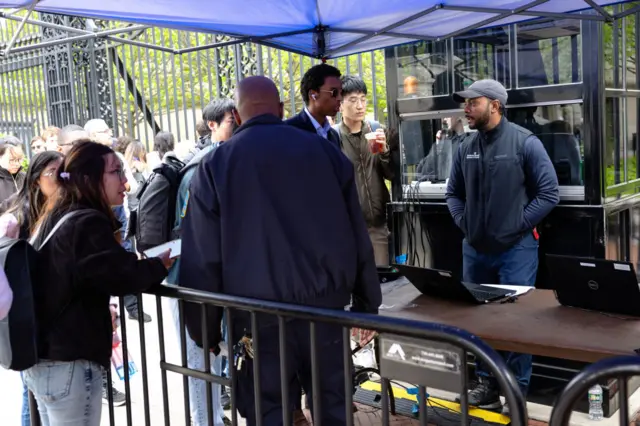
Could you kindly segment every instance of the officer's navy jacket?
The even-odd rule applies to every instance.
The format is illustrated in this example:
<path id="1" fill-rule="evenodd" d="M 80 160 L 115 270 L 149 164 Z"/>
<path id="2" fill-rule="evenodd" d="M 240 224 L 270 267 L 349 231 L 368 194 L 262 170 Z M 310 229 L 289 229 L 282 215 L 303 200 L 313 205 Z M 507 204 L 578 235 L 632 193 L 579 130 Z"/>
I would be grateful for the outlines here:
<path id="1" fill-rule="evenodd" d="M 229 140 L 203 159 L 192 179 L 189 198 L 182 226 L 182 248 L 179 281 L 182 286 L 211 292 L 341 310 L 352 301 L 352 311 L 376 313 L 381 302 L 381 293 L 372 247 L 360 207 L 354 179 L 353 166 L 334 144 L 316 135 L 286 124 L 274 115 L 263 115 L 245 122 Z M 186 324 L 192 338 L 201 346 L 202 342 L 200 307 L 190 306 L 185 309 Z M 208 313 L 208 343 L 211 349 L 220 341 L 221 308 L 211 308 Z"/>

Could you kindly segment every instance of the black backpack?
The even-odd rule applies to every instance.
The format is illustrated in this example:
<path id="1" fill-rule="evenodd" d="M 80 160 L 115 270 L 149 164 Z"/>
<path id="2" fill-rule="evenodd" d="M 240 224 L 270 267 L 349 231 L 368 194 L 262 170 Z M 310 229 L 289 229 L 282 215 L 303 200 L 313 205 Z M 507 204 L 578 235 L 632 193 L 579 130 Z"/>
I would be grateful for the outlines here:
<path id="1" fill-rule="evenodd" d="M 32 367 L 38 362 L 38 348 L 37 343 L 38 329 L 36 321 L 32 278 L 35 274 L 35 269 L 37 258 L 37 251 L 45 245 L 64 222 L 80 211 L 76 210 L 68 213 L 62 217 L 50 232 L 37 250 L 32 246 L 35 236 L 29 241 L 4 237 L 0 238 L 0 265 L 4 270 L 10 287 L 13 293 L 13 299 L 8 315 L 0 321 L 0 366 L 15 371 L 22 371 Z M 55 321 L 64 313 L 70 303 L 63 307 Z"/>
<path id="2" fill-rule="evenodd" d="M 138 203 L 137 209 L 130 214 L 129 235 L 135 236 L 137 250 L 141 252 L 172 240 L 173 236 L 173 226 L 175 218 L 176 199 L 181 177 L 181 171 L 186 165 L 175 157 L 168 157 L 163 163 L 154 169 L 152 174 L 139 190 L 137 195 Z"/>

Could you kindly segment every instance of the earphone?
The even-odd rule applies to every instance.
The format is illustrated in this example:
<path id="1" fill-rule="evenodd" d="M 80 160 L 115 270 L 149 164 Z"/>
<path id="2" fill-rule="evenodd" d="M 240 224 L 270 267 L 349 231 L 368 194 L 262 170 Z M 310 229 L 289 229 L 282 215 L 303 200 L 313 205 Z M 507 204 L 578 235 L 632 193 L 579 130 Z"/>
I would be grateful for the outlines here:
<path id="1" fill-rule="evenodd" d="M 317 96 L 314 94 L 311 95 L 314 100 L 317 100 Z"/>

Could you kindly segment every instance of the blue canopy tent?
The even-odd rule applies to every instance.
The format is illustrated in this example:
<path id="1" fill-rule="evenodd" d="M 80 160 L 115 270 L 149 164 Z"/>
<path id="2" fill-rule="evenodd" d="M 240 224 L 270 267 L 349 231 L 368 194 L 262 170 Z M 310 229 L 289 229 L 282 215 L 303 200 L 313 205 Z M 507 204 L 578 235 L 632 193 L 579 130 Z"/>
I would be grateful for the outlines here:
<path id="1" fill-rule="evenodd" d="M 317 58 L 333 58 L 423 40 L 429 41 L 453 37 L 475 29 L 506 25 L 542 17 L 561 19 L 567 18 L 609 21 L 638 12 L 640 5 L 614 16 L 605 11 L 602 7 L 626 2 L 602 0 L 485 0 L 482 4 L 476 0 L 289 0 L 238 0 L 231 3 L 220 0 L 182 0 L 178 2 L 174 0 L 0 0 L 0 8 L 28 9 L 29 13 L 23 18 L 10 13 L 1 13 L 0 17 L 46 26 L 54 25 L 28 18 L 33 10 L 44 12 L 132 22 L 145 25 L 209 32 L 231 36 L 234 40 L 223 44 L 254 42 Z M 114 34 L 133 31 L 132 27 L 99 32 L 93 32 L 64 27 L 70 32 L 79 33 L 74 39 L 102 37 L 126 43 L 146 45 L 140 42 L 114 37 Z M 218 44 L 180 50 L 145 45 L 178 54 L 194 50 L 222 46 Z M 5 48 L 5 54 L 11 52 L 15 39 Z M 14 49 L 20 51 L 40 47 L 33 45 Z M 586 10 L 594 10 L 598 13 L 579 13 Z"/>

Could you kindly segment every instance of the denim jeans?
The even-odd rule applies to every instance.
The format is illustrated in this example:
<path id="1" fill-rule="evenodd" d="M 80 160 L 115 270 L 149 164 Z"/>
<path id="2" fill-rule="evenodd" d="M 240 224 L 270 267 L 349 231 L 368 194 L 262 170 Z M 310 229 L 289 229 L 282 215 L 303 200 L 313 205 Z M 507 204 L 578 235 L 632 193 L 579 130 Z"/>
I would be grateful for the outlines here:
<path id="1" fill-rule="evenodd" d="M 21 377 L 23 381 L 23 391 L 22 414 L 21 418 L 22 422 L 22 426 L 30 426 L 30 413 L 29 404 L 28 389 L 24 381 L 24 376 L 21 371 Z"/>
<path id="2" fill-rule="evenodd" d="M 42 426 L 100 426 L 102 403 L 102 367 L 96 363 L 84 360 L 79 360 L 71 362 L 51 361 L 44 360 L 24 372 L 24 381 L 36 398 Z"/>
<path id="3" fill-rule="evenodd" d="M 189 377 L 188 381 L 191 418 L 193 426 L 204 426 L 208 424 L 206 393 L 207 382 L 200 379 Z M 205 352 L 202 348 L 198 347 L 185 330 L 186 338 L 186 342 L 187 362 L 188 368 L 201 371 L 205 371 L 205 367 L 204 360 Z M 212 396 L 213 426 L 223 426 L 224 411 L 221 402 L 221 385 L 217 384 L 210 384 L 212 391 Z M 222 365 L 222 356 L 215 356 L 212 352 L 206 352 L 210 359 L 211 373 L 215 375 L 221 375 Z M 176 299 L 170 299 L 171 306 L 173 314 L 175 329 L 180 342 L 180 327 L 178 303 Z"/>
<path id="4" fill-rule="evenodd" d="M 538 266 L 538 242 L 532 234 L 528 234 L 510 249 L 500 254 L 485 254 L 479 253 L 464 240 L 463 245 L 463 281 L 480 284 L 496 284 L 534 286 L 535 284 Z M 532 355 L 500 351 L 508 366 L 514 374 L 523 393 L 527 393 L 532 372 Z M 478 375 L 494 380 L 483 363 L 477 362 L 476 371 Z"/>

